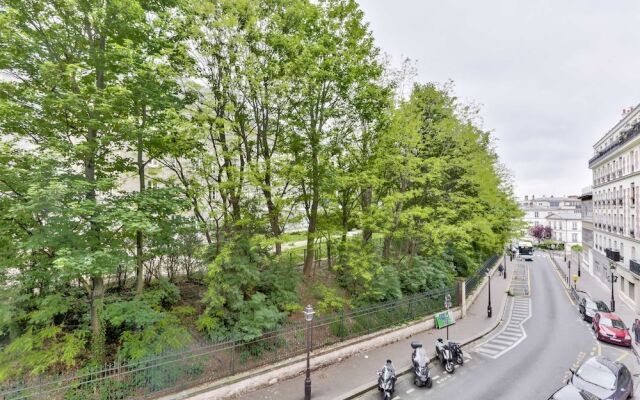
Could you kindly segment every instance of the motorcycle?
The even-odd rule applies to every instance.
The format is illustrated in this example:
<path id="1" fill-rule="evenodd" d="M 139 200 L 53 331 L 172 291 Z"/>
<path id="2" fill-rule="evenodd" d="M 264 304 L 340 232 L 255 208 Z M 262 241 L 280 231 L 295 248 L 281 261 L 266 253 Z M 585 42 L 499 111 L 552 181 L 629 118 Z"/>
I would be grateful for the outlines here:
<path id="1" fill-rule="evenodd" d="M 395 389 L 395 379 L 396 381 L 395 371 L 392 365 L 390 359 L 380 371 L 378 371 L 378 390 L 383 393 L 383 400 L 391 400 Z"/>
<path id="2" fill-rule="evenodd" d="M 448 345 L 452 353 L 452 357 L 456 364 L 461 365 L 463 365 L 464 361 L 462 348 L 461 348 L 460 344 L 449 340 Z"/>
<path id="3" fill-rule="evenodd" d="M 455 372 L 455 368 L 453 360 L 452 352 L 447 343 L 444 343 L 443 339 L 439 338 L 436 343 L 435 348 L 436 346 L 436 355 L 439 359 L 441 364 L 444 368 L 447 373 L 452 374 Z"/>
<path id="4" fill-rule="evenodd" d="M 431 374 L 430 370 L 428 366 L 428 358 L 425 351 L 422 346 L 422 342 L 412 342 L 411 345 L 413 351 L 411 359 L 413 364 L 414 380 L 414 384 L 418 386 L 425 386 L 428 388 L 432 388 L 432 381 Z"/>

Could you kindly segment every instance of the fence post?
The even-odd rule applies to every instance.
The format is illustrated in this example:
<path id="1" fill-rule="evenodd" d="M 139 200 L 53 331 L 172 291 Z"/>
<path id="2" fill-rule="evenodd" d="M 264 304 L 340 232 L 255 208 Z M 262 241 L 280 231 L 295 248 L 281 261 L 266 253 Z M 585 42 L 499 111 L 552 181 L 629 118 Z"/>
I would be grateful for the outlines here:
<path id="1" fill-rule="evenodd" d="M 465 317 L 467 312 L 466 297 L 466 281 L 463 279 L 459 279 L 458 282 L 458 288 L 457 292 L 458 296 L 458 301 L 460 305 L 461 309 L 461 319 Z"/>
<path id="2" fill-rule="evenodd" d="M 236 342 L 234 338 L 233 341 L 232 345 L 231 364 L 231 375 L 234 375 L 235 373 L 235 360 Z"/>

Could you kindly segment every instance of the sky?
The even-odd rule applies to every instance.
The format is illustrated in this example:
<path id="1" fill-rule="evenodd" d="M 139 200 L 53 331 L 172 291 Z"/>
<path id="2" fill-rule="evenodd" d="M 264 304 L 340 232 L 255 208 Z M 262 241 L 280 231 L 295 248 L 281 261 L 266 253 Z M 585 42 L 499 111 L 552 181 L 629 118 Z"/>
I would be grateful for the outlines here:
<path id="1" fill-rule="evenodd" d="M 622 109 L 640 104 L 640 0 L 482 0 L 358 0 L 379 48 L 390 57 L 397 68 L 405 57 L 416 61 L 417 82 L 454 82 L 454 91 L 461 102 L 481 105 L 482 128 L 492 131 L 500 159 L 512 173 L 516 195 L 577 195 L 592 182 L 587 160 L 593 155 L 593 144 L 621 119 Z"/>

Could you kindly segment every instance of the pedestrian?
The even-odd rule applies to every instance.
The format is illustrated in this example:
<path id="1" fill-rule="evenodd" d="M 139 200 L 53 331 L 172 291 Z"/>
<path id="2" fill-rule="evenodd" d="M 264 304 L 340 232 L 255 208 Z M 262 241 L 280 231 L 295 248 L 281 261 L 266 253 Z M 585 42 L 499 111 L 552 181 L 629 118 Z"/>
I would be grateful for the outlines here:
<path id="1" fill-rule="evenodd" d="M 502 276 L 503 274 L 504 268 L 502 264 L 500 264 L 498 270 L 499 272 L 499 276 Z"/>
<path id="2" fill-rule="evenodd" d="M 636 344 L 640 344 L 640 320 L 636 318 L 633 327 L 633 328 L 635 339 Z"/>

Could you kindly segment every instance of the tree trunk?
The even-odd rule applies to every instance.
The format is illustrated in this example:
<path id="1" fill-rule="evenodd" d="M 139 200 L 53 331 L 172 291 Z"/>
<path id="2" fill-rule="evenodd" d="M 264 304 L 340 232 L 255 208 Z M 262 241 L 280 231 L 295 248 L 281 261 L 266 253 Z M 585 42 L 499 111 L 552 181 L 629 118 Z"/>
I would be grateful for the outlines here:
<path id="1" fill-rule="evenodd" d="M 313 267 L 315 252 L 315 240 L 317 225 L 319 194 L 320 189 L 319 180 L 318 149 L 319 141 L 312 141 L 312 178 L 311 183 L 312 199 L 310 208 L 308 213 L 309 223 L 307 237 L 307 250 L 303 270 L 304 277 L 311 278 L 313 275 Z"/>
<path id="2" fill-rule="evenodd" d="M 139 181 L 139 188 L 140 196 L 142 196 L 145 190 L 145 164 L 143 161 L 143 130 L 145 125 L 146 115 L 146 106 L 142 105 L 142 120 L 140 129 L 138 129 L 137 138 L 137 162 Z M 142 295 L 144 287 L 144 274 L 143 251 L 143 232 L 137 229 L 136 234 L 136 297 L 140 297 Z"/>
<path id="3" fill-rule="evenodd" d="M 103 277 L 97 276 L 92 278 L 91 303 L 90 311 L 91 315 L 92 346 L 92 351 L 94 359 L 99 362 L 104 359 L 105 336 L 102 327 L 102 323 L 101 316 L 103 307 L 104 287 Z"/>
<path id="4" fill-rule="evenodd" d="M 362 197 L 362 202 L 361 206 L 363 214 L 367 215 L 370 209 L 372 198 L 372 192 L 373 190 L 371 186 L 368 186 L 364 191 Z M 371 241 L 373 232 L 369 227 L 363 227 L 362 239 L 365 244 Z"/>
<path id="5" fill-rule="evenodd" d="M 102 322 L 101 317 L 103 306 L 104 288 L 103 277 L 100 275 L 91 276 L 92 282 L 90 311 L 91 315 L 92 347 L 94 360 L 101 362 L 104 358 L 105 336 L 102 327 Z M 96 203 L 95 176 L 95 153 L 97 150 L 97 137 L 98 133 L 96 128 L 92 126 L 88 129 L 87 140 L 87 146 L 89 150 L 85 160 L 85 178 L 91 187 L 86 196 L 87 200 L 93 203 Z M 89 248 L 93 251 L 97 251 L 100 245 L 100 230 L 98 225 L 95 221 L 95 214 L 90 215 L 90 226 L 91 234 Z M 96 71 L 96 88 L 101 91 L 105 89 L 103 60 L 100 58 Z M 106 47 L 106 40 L 104 36 L 99 37 L 99 51 L 101 56 L 104 52 Z"/>
<path id="6" fill-rule="evenodd" d="M 390 255 L 391 245 L 392 240 L 391 236 L 386 236 L 384 237 L 383 250 L 383 258 L 389 258 L 391 254 Z"/>

